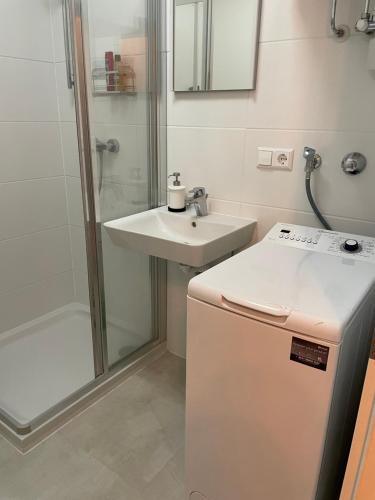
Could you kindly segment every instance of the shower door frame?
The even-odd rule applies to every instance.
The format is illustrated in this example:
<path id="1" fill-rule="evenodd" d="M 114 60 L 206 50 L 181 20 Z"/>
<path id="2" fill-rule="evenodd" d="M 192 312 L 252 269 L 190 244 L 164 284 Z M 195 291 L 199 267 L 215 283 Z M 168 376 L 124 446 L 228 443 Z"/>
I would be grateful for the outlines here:
<path id="1" fill-rule="evenodd" d="M 94 176 L 90 127 L 89 94 L 92 82 L 87 82 L 87 67 L 85 29 L 82 12 L 82 0 L 61 0 L 68 9 L 64 34 L 70 38 L 70 50 L 71 60 L 66 62 L 68 70 L 73 69 L 69 79 L 74 89 L 82 196 L 85 230 L 89 293 L 93 344 L 94 379 L 25 425 L 21 424 L 0 407 L 0 429 L 14 442 L 14 437 L 9 430 L 20 436 L 25 436 L 40 428 L 45 424 L 50 427 L 82 400 L 94 401 L 96 388 L 99 397 L 112 388 L 111 379 L 116 380 L 121 378 L 121 374 L 133 369 L 136 362 L 150 353 L 166 339 L 166 286 L 167 274 L 166 261 L 150 256 L 150 271 L 152 308 L 151 312 L 152 336 L 151 340 L 110 367 L 108 361 L 105 308 L 105 298 L 99 198 Z M 162 31 L 161 18 L 164 0 L 145 0 L 147 7 L 147 37 L 149 41 L 147 62 L 148 80 L 148 111 L 147 109 L 149 184 L 148 203 L 150 209 L 162 204 L 161 187 L 159 137 L 161 98 L 161 69 L 160 52 Z"/>
<path id="2" fill-rule="evenodd" d="M 67 71 L 72 67 L 71 79 L 73 84 L 75 103 L 80 172 L 85 232 L 89 296 L 91 317 L 93 353 L 95 378 L 96 378 L 108 371 L 106 343 L 104 279 L 102 260 L 101 232 L 100 221 L 98 221 L 99 205 L 96 194 L 94 178 L 94 164 L 92 156 L 90 121 L 86 58 L 85 53 L 85 39 L 81 0 L 66 0 L 68 24 L 70 28 L 66 33 L 70 40 L 72 62 L 67 64 Z"/>

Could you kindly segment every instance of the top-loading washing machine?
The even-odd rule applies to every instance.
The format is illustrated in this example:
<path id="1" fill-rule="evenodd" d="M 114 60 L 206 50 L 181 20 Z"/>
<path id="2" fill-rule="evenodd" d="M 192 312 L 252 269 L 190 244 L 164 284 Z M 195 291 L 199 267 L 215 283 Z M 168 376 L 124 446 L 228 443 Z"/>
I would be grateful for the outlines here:
<path id="1" fill-rule="evenodd" d="M 338 498 L 356 417 L 374 325 L 375 281 L 375 239 L 279 223 L 259 243 L 191 280 L 188 293 L 186 467 L 187 497 L 196 500 L 333 500 Z"/>

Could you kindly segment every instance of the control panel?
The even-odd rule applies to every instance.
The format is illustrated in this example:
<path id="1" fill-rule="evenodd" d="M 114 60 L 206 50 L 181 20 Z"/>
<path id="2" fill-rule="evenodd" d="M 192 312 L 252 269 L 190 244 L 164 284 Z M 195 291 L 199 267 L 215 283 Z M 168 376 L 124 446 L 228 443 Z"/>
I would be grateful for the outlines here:
<path id="1" fill-rule="evenodd" d="M 339 256 L 352 259 L 371 262 L 375 264 L 375 238 L 367 237 L 308 227 L 282 223 L 278 223 L 270 230 L 265 239 L 282 245 Z"/>

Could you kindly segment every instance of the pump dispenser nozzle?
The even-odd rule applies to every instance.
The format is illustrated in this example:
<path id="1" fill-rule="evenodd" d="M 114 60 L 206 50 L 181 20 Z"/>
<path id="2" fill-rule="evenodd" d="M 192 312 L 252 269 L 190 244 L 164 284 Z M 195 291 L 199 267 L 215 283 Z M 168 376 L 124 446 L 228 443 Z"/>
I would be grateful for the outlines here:
<path id="1" fill-rule="evenodd" d="M 175 180 L 173 182 L 173 186 L 179 186 L 181 185 L 181 181 L 180 183 L 179 178 L 181 174 L 178 172 L 174 172 L 174 173 L 169 175 L 168 178 L 171 177 L 175 177 Z"/>

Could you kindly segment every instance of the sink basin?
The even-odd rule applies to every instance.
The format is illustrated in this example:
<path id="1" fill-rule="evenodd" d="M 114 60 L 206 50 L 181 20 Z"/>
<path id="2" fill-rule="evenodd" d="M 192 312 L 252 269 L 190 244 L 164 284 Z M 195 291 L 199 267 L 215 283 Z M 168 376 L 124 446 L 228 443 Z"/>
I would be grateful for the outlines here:
<path id="1" fill-rule="evenodd" d="M 255 220 L 241 218 L 218 214 L 212 214 L 202 217 L 196 217 L 194 208 L 182 213 L 173 213 L 168 211 L 166 207 L 161 207 L 152 210 L 107 222 L 104 225 L 112 241 L 117 245 L 147 254 L 194 267 L 200 267 L 213 261 L 249 243 L 256 224 Z"/>

